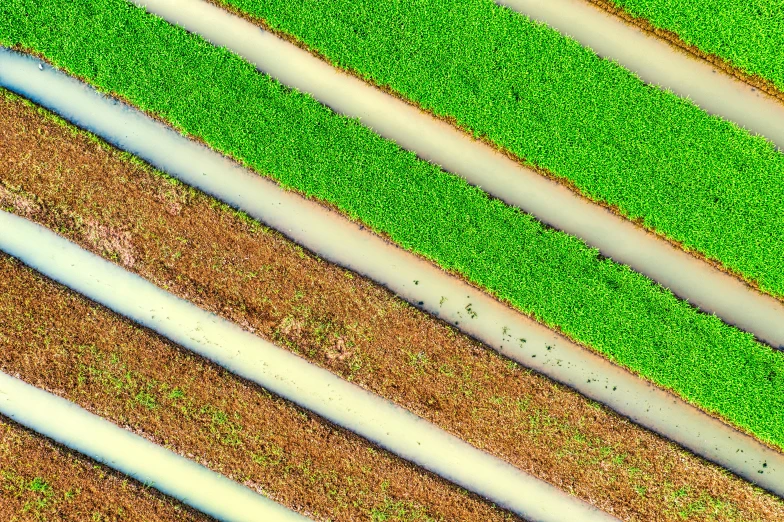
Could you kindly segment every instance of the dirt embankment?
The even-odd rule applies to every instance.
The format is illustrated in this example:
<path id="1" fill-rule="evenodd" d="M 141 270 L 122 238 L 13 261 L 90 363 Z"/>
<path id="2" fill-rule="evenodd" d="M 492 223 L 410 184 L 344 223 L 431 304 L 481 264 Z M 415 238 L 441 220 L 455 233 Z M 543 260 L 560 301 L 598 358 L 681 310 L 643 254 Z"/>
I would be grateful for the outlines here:
<path id="1" fill-rule="evenodd" d="M 114 521 L 127 520 L 152 522 L 207 521 L 212 519 L 194 511 L 106 467 L 51 442 L 0 416 L 0 519 L 6 521 Z"/>
<path id="2" fill-rule="evenodd" d="M 5 153 L 0 160 L 0 205 L 53 229 L 87 249 L 100 254 L 168 290 L 405 407 L 471 443 L 626 520 L 688 520 L 784 519 L 783 503 L 563 387 L 518 366 L 404 302 L 371 281 L 320 260 L 278 234 L 240 216 L 201 193 L 168 180 L 82 133 L 74 133 L 18 100 L 0 100 L 0 135 Z"/>

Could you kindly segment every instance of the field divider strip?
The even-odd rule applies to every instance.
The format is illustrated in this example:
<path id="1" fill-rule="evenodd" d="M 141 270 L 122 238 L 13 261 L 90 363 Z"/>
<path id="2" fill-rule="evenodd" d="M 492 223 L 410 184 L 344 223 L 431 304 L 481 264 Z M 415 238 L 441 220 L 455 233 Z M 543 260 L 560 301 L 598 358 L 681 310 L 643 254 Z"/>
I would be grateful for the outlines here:
<path id="1" fill-rule="evenodd" d="M 354 271 L 382 285 L 410 303 L 443 320 L 513 360 L 570 387 L 701 456 L 784 498 L 784 456 L 671 394 L 643 380 L 516 311 L 438 267 L 390 243 L 343 216 L 277 185 L 130 107 L 98 93 L 93 88 L 24 54 L 0 50 L 0 84 L 61 116 L 68 121 L 137 156 L 162 171 L 244 212 L 332 263 Z"/>
<path id="2" fill-rule="evenodd" d="M 494 0 L 497 4 L 507 7 L 532 19 L 546 24 L 561 33 L 592 49 L 601 57 L 612 60 L 636 74 L 646 83 L 670 90 L 682 98 L 687 98 L 707 112 L 733 122 L 751 132 L 765 137 L 780 149 L 784 149 L 784 102 L 728 73 L 718 66 L 691 53 L 612 14 L 587 0 Z"/>
<path id="3" fill-rule="evenodd" d="M 232 372 L 412 462 L 529 520 L 541 522 L 567 520 L 608 521 L 616 519 L 495 457 L 474 447 L 408 411 L 231 323 L 159 288 L 141 277 L 83 249 L 46 228 L 10 213 L 0 210 L 0 249 L 50 278 L 125 317 L 214 362 Z"/>
<path id="4" fill-rule="evenodd" d="M 262 519 L 271 522 L 304 521 L 309 519 L 281 505 L 226 477 L 124 429 L 101 417 L 94 414 L 67 400 L 0 371 L 0 413 L 28 428 L 179 500 L 199 511 L 220 520 L 246 521 Z"/>
<path id="5" fill-rule="evenodd" d="M 168 21 L 232 51 L 284 84 L 310 94 L 317 100 L 339 113 L 356 118 L 382 136 L 415 153 L 423 159 L 459 176 L 493 196 L 536 217 L 539 221 L 581 239 L 604 255 L 650 278 L 706 313 L 715 314 L 728 324 L 753 334 L 757 339 L 775 347 L 784 346 L 784 302 L 753 289 L 746 283 L 650 233 L 628 220 L 576 194 L 558 182 L 548 179 L 508 158 L 482 142 L 468 138 L 462 131 L 425 113 L 405 102 L 337 69 L 296 46 L 258 27 L 203 0 L 139 0 L 136 4 Z"/>

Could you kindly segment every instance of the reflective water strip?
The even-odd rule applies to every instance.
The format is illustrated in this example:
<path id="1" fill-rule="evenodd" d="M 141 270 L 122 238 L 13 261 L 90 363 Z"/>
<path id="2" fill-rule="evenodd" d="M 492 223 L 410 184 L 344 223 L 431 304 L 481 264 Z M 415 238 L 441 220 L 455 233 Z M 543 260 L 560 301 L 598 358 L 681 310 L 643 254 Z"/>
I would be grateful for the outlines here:
<path id="1" fill-rule="evenodd" d="M 338 70 L 296 46 L 202 0 L 140 0 L 147 10 L 241 56 L 284 84 L 310 94 L 317 100 L 340 113 L 356 118 L 382 136 L 459 176 L 491 195 L 534 216 L 540 221 L 581 239 L 618 263 L 626 264 L 707 313 L 714 313 L 726 322 L 750 333 L 775 347 L 784 346 L 784 303 L 750 288 L 745 283 L 651 234 L 639 226 L 576 194 L 564 186 L 514 162 L 485 144 L 469 138 L 453 127 L 426 114 L 398 99 Z M 778 120 L 771 116 L 776 110 L 768 108 L 762 112 L 784 127 L 784 111 Z"/>
<path id="2" fill-rule="evenodd" d="M 273 522 L 292 522 L 309 520 L 248 488 L 156 444 L 82 408 L 72 402 L 30 385 L 0 371 L 0 413 L 20 424 L 32 430 L 162 492 L 218 520 L 252 522 L 261 520 Z M 5 236 L 6 230 L 0 225 L 0 236 Z"/>
<path id="3" fill-rule="evenodd" d="M 318 204 L 281 189 L 278 185 L 237 165 L 213 151 L 181 135 L 137 111 L 97 93 L 94 89 L 49 67 L 28 56 L 0 49 L 0 84 L 53 111 L 120 148 L 134 154 L 180 180 L 242 210 L 329 261 L 355 271 L 383 285 L 407 301 L 440 318 L 519 363 L 571 387 L 649 429 L 775 493 L 784 496 L 784 456 L 741 433 L 665 391 L 642 380 L 600 356 L 577 345 L 436 267 L 401 249 Z"/>
<path id="4" fill-rule="evenodd" d="M 677 95 L 690 100 L 707 112 L 731 121 L 753 133 L 760 134 L 775 144 L 779 149 L 784 148 L 784 102 L 777 99 L 742 81 L 710 63 L 664 40 L 609 13 L 585 0 L 494 0 L 499 4 L 510 8 L 532 19 L 545 23 L 564 35 L 571 37 L 582 45 L 590 48 L 601 57 L 613 60 L 636 74 L 646 83 L 670 90 Z"/>
<path id="5" fill-rule="evenodd" d="M 204 310 L 157 287 L 143 278 L 81 248 L 46 228 L 10 213 L 0 210 L 0 249 L 58 282 L 155 332 L 284 398 L 289 400 L 450 481 L 530 520 L 543 521 L 576 520 L 602 521 L 615 519 L 570 495 L 472 446 L 408 411 L 242 329 L 236 325 Z"/>

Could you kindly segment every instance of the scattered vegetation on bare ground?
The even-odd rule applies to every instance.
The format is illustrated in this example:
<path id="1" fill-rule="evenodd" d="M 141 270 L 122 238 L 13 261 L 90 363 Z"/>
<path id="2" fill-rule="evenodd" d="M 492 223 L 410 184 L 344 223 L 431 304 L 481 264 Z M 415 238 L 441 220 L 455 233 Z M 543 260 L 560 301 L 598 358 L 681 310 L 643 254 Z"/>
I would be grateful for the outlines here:
<path id="1" fill-rule="evenodd" d="M 40 522 L 83 521 L 105 522 L 112 521 L 166 522 L 183 521 L 206 521 L 211 519 L 188 508 L 154 490 L 48 440 L 0 416 L 0 519 L 9 522 L 35 521 Z"/>
<path id="2" fill-rule="evenodd" d="M 103 417 L 318 520 L 434 520 L 517 520 L 474 496 L 399 459 L 255 386 L 43 277 L 7 255 L 0 255 L 0 332 L 5 349 L 0 355 L 0 369 L 40 388 L 51 391 Z"/>
<path id="3" fill-rule="evenodd" d="M 39 222 L 70 239 L 206 309 L 211 310 L 341 376 L 394 401 L 460 437 L 626 520 L 766 520 L 784 516 L 781 502 L 574 393 L 507 360 L 407 304 L 366 279 L 325 262 L 241 214 L 192 189 L 182 185 L 16 98 L 0 102 L 0 136 L 9 152 L 0 159 L 0 206 Z M 132 362 L 127 355 L 63 346 L 54 362 L 69 357 L 90 368 L 109 383 L 116 381 L 128 403 L 168 404 L 175 387 L 189 397 L 198 390 L 165 381 L 168 392 L 137 377 L 125 392 L 122 376 Z M 186 409 L 197 411 L 218 399 L 207 399 Z M 144 398 L 145 385 L 155 392 L 154 401 Z M 148 358 L 135 347 L 133 358 Z M 288 466 L 296 466 L 303 458 L 290 459 Z M 18 309 L 14 316 L 29 323 Z M 52 337 L 41 334 L 39 345 Z"/>

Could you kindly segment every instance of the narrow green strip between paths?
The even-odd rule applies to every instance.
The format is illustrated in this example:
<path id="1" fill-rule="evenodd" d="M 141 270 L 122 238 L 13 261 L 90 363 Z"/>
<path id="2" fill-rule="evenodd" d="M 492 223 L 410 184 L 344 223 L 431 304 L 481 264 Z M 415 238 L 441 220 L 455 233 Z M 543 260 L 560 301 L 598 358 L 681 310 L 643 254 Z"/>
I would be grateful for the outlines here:
<path id="1" fill-rule="evenodd" d="M 784 3 L 777 0 L 604 0 L 635 17 L 645 19 L 655 27 L 675 33 L 686 43 L 694 46 L 706 53 L 720 57 L 749 75 L 757 75 L 769 81 L 780 91 L 784 92 L 784 14 Z"/>
<path id="2" fill-rule="evenodd" d="M 327 0 L 212 0 L 263 20 L 268 26 L 301 41 L 335 65 L 388 88 L 437 115 L 450 118 L 475 135 L 483 137 L 529 163 L 573 184 L 587 197 L 611 205 L 623 214 L 744 276 L 766 292 L 784 297 L 784 216 L 779 207 L 784 198 L 784 157 L 769 142 L 717 117 L 709 115 L 690 102 L 646 84 L 625 69 L 552 30 L 490 0 Z M 782 53 L 774 53 L 783 68 Z"/>

